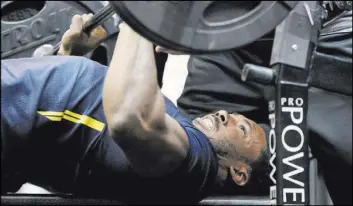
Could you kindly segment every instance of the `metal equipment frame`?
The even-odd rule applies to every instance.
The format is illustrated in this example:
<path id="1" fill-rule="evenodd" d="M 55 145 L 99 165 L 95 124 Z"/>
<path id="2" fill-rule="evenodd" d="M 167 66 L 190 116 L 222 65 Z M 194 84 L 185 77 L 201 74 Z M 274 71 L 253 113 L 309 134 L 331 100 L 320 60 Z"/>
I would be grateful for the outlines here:
<path id="1" fill-rule="evenodd" d="M 245 64 L 241 78 L 245 81 L 250 80 L 263 84 L 272 85 L 269 100 L 269 117 L 271 128 L 268 142 L 271 155 L 270 163 L 272 170 L 270 177 L 274 183 L 270 188 L 270 192 L 271 204 L 284 205 L 284 204 L 309 205 L 309 154 L 307 121 L 308 99 L 308 89 L 310 81 L 310 73 L 312 60 L 318 38 L 323 16 L 323 12 L 322 1 L 300 1 L 281 24 L 276 27 L 275 35 L 270 64 L 272 68 L 266 68 L 249 64 Z"/>

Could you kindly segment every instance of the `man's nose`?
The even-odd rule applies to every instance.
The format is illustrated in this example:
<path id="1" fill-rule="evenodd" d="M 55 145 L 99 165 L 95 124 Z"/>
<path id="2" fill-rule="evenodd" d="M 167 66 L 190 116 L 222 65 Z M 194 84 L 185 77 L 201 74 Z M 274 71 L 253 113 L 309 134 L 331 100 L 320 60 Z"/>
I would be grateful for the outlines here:
<path id="1" fill-rule="evenodd" d="M 228 122 L 228 118 L 229 114 L 228 112 L 224 110 L 221 110 L 217 112 L 216 113 L 215 115 L 221 118 L 222 123 L 225 124 Z"/>

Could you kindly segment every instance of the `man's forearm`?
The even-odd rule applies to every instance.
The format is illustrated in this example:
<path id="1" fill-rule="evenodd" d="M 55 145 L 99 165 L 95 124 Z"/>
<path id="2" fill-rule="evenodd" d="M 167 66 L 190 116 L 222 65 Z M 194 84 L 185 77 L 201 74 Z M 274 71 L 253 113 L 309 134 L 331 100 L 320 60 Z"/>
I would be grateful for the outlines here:
<path id="1" fill-rule="evenodd" d="M 116 119 L 123 118 L 133 115 L 141 121 L 141 123 L 148 127 L 150 122 L 156 119 L 164 117 L 164 101 L 157 83 L 157 75 L 154 57 L 153 45 L 136 33 L 131 28 L 127 27 L 121 30 L 118 38 L 112 60 L 107 73 L 104 85 L 103 96 L 103 102 L 104 110 L 107 120 L 108 125 L 113 126 Z"/>

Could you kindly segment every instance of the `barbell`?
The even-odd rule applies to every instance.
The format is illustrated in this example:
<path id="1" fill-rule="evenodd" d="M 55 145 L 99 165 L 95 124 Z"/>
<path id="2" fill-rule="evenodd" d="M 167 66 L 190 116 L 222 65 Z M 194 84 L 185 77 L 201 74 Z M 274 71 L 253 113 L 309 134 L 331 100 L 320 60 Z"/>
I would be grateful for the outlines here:
<path id="1" fill-rule="evenodd" d="M 100 11 L 93 15 L 93 16 L 90 21 L 89 21 L 84 25 L 83 32 L 89 35 L 91 32 L 93 30 L 104 22 L 115 14 L 115 11 L 111 4 L 106 5 L 108 6 L 103 7 Z M 48 52 L 47 55 L 52 55 L 57 54 L 57 53 L 59 50 L 61 45 L 61 41 L 55 45 L 53 49 Z"/>
<path id="2" fill-rule="evenodd" d="M 1 59 L 23 58 L 32 56 L 35 53 L 42 53 L 37 51 L 39 46 L 46 45 L 43 49 L 45 51 L 50 51 L 51 48 L 61 40 L 63 35 L 70 25 L 72 17 L 76 14 L 79 15 L 91 13 L 95 14 L 102 10 L 104 6 L 101 2 L 97 1 L 31 1 L 27 2 L 21 1 L 1 1 Z M 117 28 L 114 24 L 114 18 L 110 18 L 101 23 L 102 28 L 101 32 L 101 36 L 114 36 L 117 32 Z M 116 40 L 113 39 L 109 39 L 102 42 L 100 46 L 105 48 L 107 54 L 112 53 Z"/>
<path id="3" fill-rule="evenodd" d="M 275 28 L 289 13 L 293 8 L 297 5 L 298 1 L 110 1 L 110 3 L 92 17 L 91 21 L 85 26 L 84 31 L 88 34 L 93 29 L 112 16 L 116 12 L 122 20 L 138 33 L 155 44 L 166 48 L 191 54 L 201 54 L 225 51 L 241 47 L 254 41 L 260 38 Z M 54 48 L 53 53 L 57 52 L 60 47 L 60 42 Z"/>

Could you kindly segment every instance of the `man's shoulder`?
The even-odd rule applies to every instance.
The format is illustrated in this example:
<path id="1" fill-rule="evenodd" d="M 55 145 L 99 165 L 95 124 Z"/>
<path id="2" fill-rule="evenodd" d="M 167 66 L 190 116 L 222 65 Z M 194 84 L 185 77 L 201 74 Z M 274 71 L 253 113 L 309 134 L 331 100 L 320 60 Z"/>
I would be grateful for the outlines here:
<path id="1" fill-rule="evenodd" d="M 168 97 L 164 96 L 166 113 L 177 121 L 183 128 L 186 132 L 190 140 L 190 136 L 192 136 L 194 138 L 205 140 L 206 142 L 210 144 L 207 137 L 199 130 L 193 125 L 192 121 L 187 115 L 180 111 Z"/>
<path id="2" fill-rule="evenodd" d="M 186 125 L 192 125 L 192 122 L 190 118 L 189 118 L 183 113 L 181 111 L 168 97 L 164 96 L 165 108 L 165 112 L 170 116 L 176 120 L 180 123 L 182 123 L 182 122 Z"/>
<path id="3" fill-rule="evenodd" d="M 193 125 L 191 120 L 185 115 L 165 96 L 166 111 L 169 115 L 175 119 L 183 128 L 188 136 L 189 146 L 188 154 L 186 159 L 182 165 L 178 170 L 176 179 L 188 179 L 188 184 L 186 189 L 184 186 L 184 191 L 188 193 L 192 194 L 196 197 L 203 197 L 210 192 L 214 184 L 218 169 L 218 162 L 216 154 L 212 145 L 210 141 L 205 134 L 204 134 Z M 199 194 L 195 194 L 196 191 Z M 182 180 L 179 182 L 183 182 Z"/>

